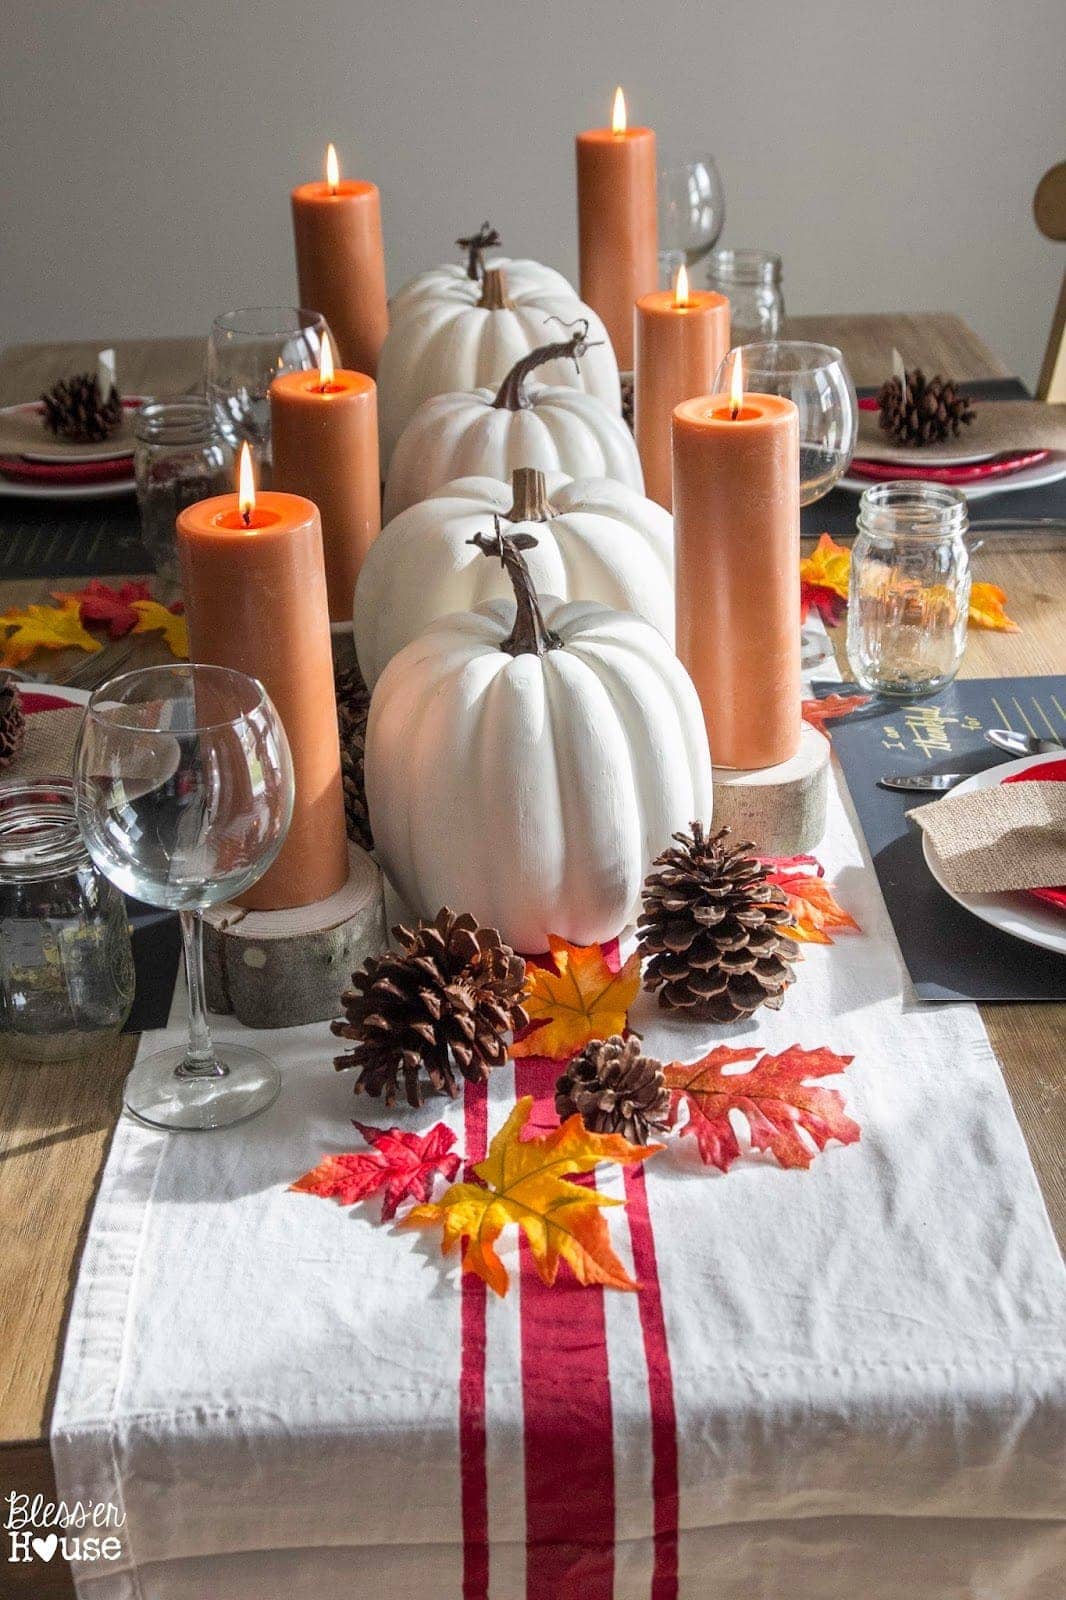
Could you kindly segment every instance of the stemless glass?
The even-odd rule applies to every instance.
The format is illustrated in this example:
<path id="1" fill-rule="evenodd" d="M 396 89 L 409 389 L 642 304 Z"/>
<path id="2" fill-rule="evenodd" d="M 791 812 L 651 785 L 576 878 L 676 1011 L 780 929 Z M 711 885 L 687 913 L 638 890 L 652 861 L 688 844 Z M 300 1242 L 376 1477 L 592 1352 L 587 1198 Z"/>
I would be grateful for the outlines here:
<path id="1" fill-rule="evenodd" d="M 805 507 L 825 495 L 848 468 L 857 442 L 858 408 L 854 385 L 840 351 L 832 346 L 796 341 L 773 341 L 743 346 L 743 386 L 748 392 L 773 394 L 791 399 L 799 410 L 800 460 L 800 501 Z M 736 350 L 731 350 L 722 361 L 715 383 L 715 393 L 728 392 Z"/>
<path id="2" fill-rule="evenodd" d="M 89 702 L 75 752 L 75 798 L 78 821 L 89 853 L 100 871 L 126 893 L 149 904 L 178 910 L 183 935 L 190 1014 L 188 1043 L 138 1060 L 125 1083 L 126 1109 L 146 1124 L 171 1130 L 202 1130 L 228 1126 L 257 1114 L 272 1103 L 281 1084 L 276 1066 L 258 1051 L 235 1045 L 215 1048 L 206 1020 L 200 911 L 241 894 L 266 871 L 279 852 L 291 820 L 294 792 L 291 758 L 282 724 L 261 683 L 238 672 L 209 665 L 187 664 L 143 669 L 113 679 L 96 690 Z"/>
<path id="3" fill-rule="evenodd" d="M 725 199 L 721 177 L 713 155 L 701 154 L 686 160 L 669 163 L 660 169 L 657 180 L 659 244 L 659 257 L 664 286 L 672 286 L 678 267 L 683 263 L 691 268 L 712 249 L 720 236 L 725 221 Z"/>
<path id="4" fill-rule="evenodd" d="M 271 462 L 269 387 L 275 376 L 319 367 L 323 340 L 328 331 L 326 319 L 315 311 L 285 307 L 256 307 L 227 312 L 214 320 L 208 340 L 206 359 L 206 395 L 214 410 L 219 430 L 235 452 L 245 440 L 252 446 L 261 468 L 269 469 Z"/>

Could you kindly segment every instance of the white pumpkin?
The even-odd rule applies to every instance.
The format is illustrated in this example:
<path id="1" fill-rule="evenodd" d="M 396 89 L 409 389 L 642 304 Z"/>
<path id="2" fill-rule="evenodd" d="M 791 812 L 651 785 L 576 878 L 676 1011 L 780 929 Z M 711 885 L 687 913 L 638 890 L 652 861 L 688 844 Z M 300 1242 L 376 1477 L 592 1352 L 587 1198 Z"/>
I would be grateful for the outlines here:
<path id="1" fill-rule="evenodd" d="M 414 914 L 433 915 L 443 905 L 471 912 L 524 953 L 546 950 L 550 933 L 584 945 L 613 937 L 635 916 L 646 871 L 674 832 L 712 814 L 711 766 L 700 703 L 690 679 L 660 633 L 638 617 L 589 602 L 537 597 L 516 567 L 531 535 L 524 532 L 502 539 L 480 535 L 486 553 L 502 546 L 517 597 L 440 619 L 392 659 L 372 695 L 366 742 L 366 792 L 376 850 L 387 877 Z"/>
<path id="2" fill-rule="evenodd" d="M 615 413 L 621 413 L 621 393 L 617 364 L 606 330 L 596 314 L 579 300 L 568 287 L 557 292 L 509 278 L 505 267 L 489 267 L 480 282 L 461 275 L 448 282 L 439 295 L 415 305 L 393 321 L 380 354 L 377 375 L 382 466 L 386 471 L 398 438 L 420 404 L 434 395 L 498 386 L 518 360 L 540 346 L 551 329 L 586 322 L 590 348 L 579 372 L 567 361 L 554 361 L 543 369 L 544 382 L 594 394 Z"/>
<path id="3" fill-rule="evenodd" d="M 510 593 L 510 583 L 498 563 L 485 561 L 469 541 L 492 528 L 494 515 L 507 517 L 514 531 L 534 532 L 538 542 L 527 558 L 537 590 L 567 599 L 581 597 L 635 613 L 653 624 L 672 644 L 674 635 L 673 548 L 672 518 L 663 508 L 620 483 L 606 479 L 573 481 L 519 468 L 510 483 L 479 477 L 456 480 L 405 511 L 382 530 L 364 559 L 355 590 L 354 633 L 357 655 L 366 682 L 372 688 L 390 659 L 435 619 Z"/>
<path id="4" fill-rule="evenodd" d="M 530 467 L 575 478 L 609 477 L 642 492 L 645 482 L 634 438 L 624 421 L 593 395 L 570 388 L 529 386 L 529 375 L 552 360 L 571 359 L 576 367 L 588 350 L 582 326 L 568 340 L 548 343 L 518 361 L 495 391 L 489 388 L 437 396 L 422 403 L 400 436 L 389 465 L 383 512 L 386 522 L 448 482 L 474 474 L 508 481 L 515 467 Z"/>
<path id="5" fill-rule="evenodd" d="M 463 264 L 446 263 L 412 276 L 389 300 L 390 325 L 394 326 L 411 311 L 441 298 L 450 299 L 456 284 L 465 281 L 478 283 L 487 268 L 503 268 L 514 291 L 522 293 L 537 292 L 558 296 L 576 297 L 576 292 L 570 282 L 558 271 L 531 259 L 514 259 L 498 254 L 486 260 L 486 251 L 500 244 L 499 234 L 486 222 L 476 234 L 455 242 L 468 254 Z"/>

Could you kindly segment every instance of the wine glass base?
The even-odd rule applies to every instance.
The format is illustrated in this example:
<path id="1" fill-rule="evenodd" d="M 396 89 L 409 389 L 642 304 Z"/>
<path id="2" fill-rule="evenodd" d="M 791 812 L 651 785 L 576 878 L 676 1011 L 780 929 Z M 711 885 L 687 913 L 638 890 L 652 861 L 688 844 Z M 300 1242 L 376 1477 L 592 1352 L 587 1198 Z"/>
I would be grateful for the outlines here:
<path id="1" fill-rule="evenodd" d="M 276 1100 L 282 1082 L 276 1065 L 259 1051 L 244 1046 L 226 1044 L 215 1051 L 227 1070 L 223 1077 L 178 1076 L 176 1070 L 185 1058 L 185 1046 L 172 1047 L 138 1060 L 126 1080 L 124 1088 L 124 1107 L 137 1120 L 150 1127 L 172 1131 L 207 1131 L 234 1126 L 263 1112 Z"/>

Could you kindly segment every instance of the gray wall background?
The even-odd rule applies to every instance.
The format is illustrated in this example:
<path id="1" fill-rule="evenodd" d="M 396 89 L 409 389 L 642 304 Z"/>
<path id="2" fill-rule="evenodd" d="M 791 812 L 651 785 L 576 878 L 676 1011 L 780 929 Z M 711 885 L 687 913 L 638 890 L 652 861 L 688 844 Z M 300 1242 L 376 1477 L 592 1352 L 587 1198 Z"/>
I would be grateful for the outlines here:
<path id="1" fill-rule="evenodd" d="M 372 177 L 382 187 L 390 285 L 452 253 L 452 238 L 491 216 L 509 250 L 576 272 L 572 133 L 606 120 L 615 81 L 625 85 L 633 119 L 656 126 L 662 152 L 714 151 L 728 191 L 724 243 L 773 247 L 784 255 L 786 300 L 793 312 L 951 309 L 963 314 L 1011 368 L 1034 379 L 1064 264 L 1063 250 L 1037 234 L 1029 206 L 1038 176 L 1065 151 L 1066 6 L 1058 0 L 718 0 L 540 0 L 303 0 L 8 0 L 3 34 L 0 169 L 4 182 L 0 341 L 200 332 L 222 308 L 290 301 L 295 293 L 287 193 L 294 182 L 320 175 L 325 139 L 335 139 L 348 175 Z"/>

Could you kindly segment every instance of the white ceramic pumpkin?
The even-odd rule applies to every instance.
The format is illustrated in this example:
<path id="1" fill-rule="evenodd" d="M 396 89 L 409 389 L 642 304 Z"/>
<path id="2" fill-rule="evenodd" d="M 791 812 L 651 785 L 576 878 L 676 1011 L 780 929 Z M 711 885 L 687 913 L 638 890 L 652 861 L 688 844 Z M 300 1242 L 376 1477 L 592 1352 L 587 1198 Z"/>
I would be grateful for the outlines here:
<path id="1" fill-rule="evenodd" d="M 536 536 L 524 531 L 505 538 L 479 535 L 486 562 L 495 553 L 506 562 L 517 597 L 440 619 L 392 659 L 372 695 L 366 742 L 366 793 L 377 853 L 389 880 L 414 914 L 433 915 L 443 904 L 472 913 L 524 953 L 544 951 L 551 933 L 584 945 L 615 936 L 636 916 L 645 872 L 674 832 L 712 814 L 711 766 L 700 703 L 690 679 L 660 633 L 640 618 L 588 602 L 535 596 L 520 553 Z"/>
<path id="2" fill-rule="evenodd" d="M 583 327 L 577 328 L 568 340 L 548 343 L 518 361 L 495 391 L 489 388 L 437 396 L 423 402 L 405 428 L 391 457 L 385 491 L 383 516 L 386 522 L 453 479 L 477 474 L 507 481 L 516 467 L 531 467 L 576 478 L 612 478 L 642 493 L 645 483 L 635 440 L 623 419 L 594 396 L 574 389 L 529 384 L 530 375 L 550 361 L 570 358 L 576 367 L 588 350 Z"/>
<path id="3" fill-rule="evenodd" d="M 442 298 L 451 299 L 456 284 L 465 281 L 479 283 L 487 268 L 503 268 L 515 292 L 538 292 L 558 296 L 575 297 L 576 291 L 563 274 L 535 260 L 509 258 L 500 254 L 487 258 L 487 251 L 500 245 L 500 236 L 487 222 L 475 234 L 455 242 L 467 254 L 463 264 L 445 263 L 417 274 L 407 281 L 389 300 L 390 325 L 394 326 L 410 312 Z"/>
<path id="4" fill-rule="evenodd" d="M 372 688 L 390 659 L 435 619 L 511 593 L 510 583 L 499 564 L 483 560 L 470 540 L 492 528 L 494 515 L 507 517 L 511 530 L 535 533 L 538 542 L 528 558 L 536 589 L 565 599 L 584 598 L 640 615 L 674 642 L 673 537 L 671 516 L 663 508 L 620 483 L 606 479 L 575 481 L 520 468 L 509 483 L 481 477 L 456 480 L 402 513 L 383 529 L 364 559 L 355 590 L 354 638 L 364 680 Z"/>

